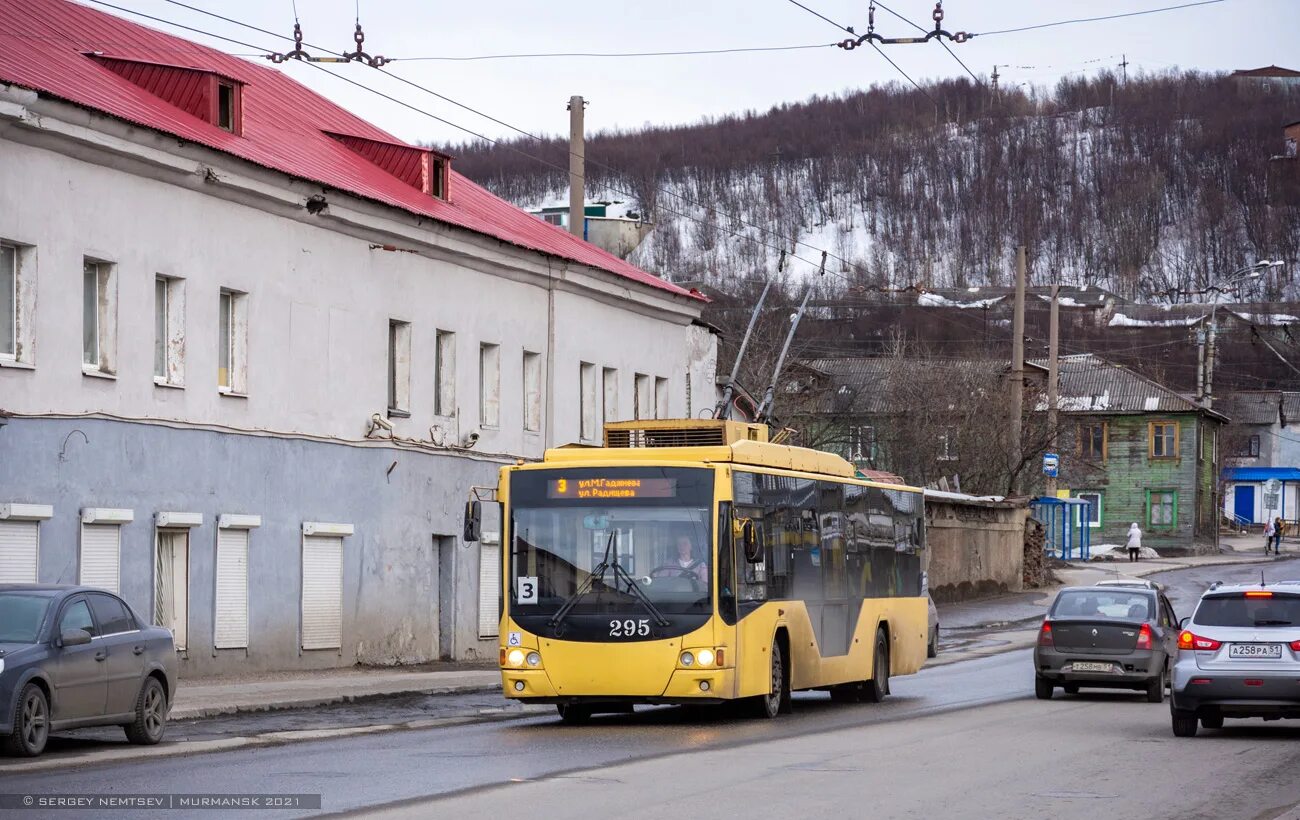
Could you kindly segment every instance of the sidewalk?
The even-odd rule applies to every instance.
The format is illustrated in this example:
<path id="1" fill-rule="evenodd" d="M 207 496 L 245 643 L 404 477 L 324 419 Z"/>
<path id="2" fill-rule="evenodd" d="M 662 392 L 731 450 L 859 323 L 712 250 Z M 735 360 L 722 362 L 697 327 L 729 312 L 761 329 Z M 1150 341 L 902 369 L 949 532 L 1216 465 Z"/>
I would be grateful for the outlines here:
<path id="1" fill-rule="evenodd" d="M 365 667 L 298 673 L 278 673 L 246 678 L 205 678 L 180 680 L 170 717 L 174 720 L 191 719 L 238 713 L 312 707 L 367 698 L 406 694 L 456 694 L 498 689 L 501 685 L 500 673 L 494 669 L 363 668 Z"/>

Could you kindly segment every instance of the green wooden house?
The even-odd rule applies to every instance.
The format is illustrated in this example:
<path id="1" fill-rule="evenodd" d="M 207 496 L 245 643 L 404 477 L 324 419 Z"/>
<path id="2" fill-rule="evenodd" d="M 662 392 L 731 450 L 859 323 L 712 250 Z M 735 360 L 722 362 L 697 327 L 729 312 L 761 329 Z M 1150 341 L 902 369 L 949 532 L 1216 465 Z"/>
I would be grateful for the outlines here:
<path id="1" fill-rule="evenodd" d="M 1140 524 L 1146 546 L 1188 548 L 1195 542 L 1213 542 L 1217 536 L 1220 503 L 1217 478 L 1220 459 L 1219 436 L 1227 417 L 1132 371 L 1091 354 L 1061 358 L 1058 434 L 1060 465 L 1058 495 L 1088 499 L 1092 544 L 1124 543 L 1131 523 Z"/>

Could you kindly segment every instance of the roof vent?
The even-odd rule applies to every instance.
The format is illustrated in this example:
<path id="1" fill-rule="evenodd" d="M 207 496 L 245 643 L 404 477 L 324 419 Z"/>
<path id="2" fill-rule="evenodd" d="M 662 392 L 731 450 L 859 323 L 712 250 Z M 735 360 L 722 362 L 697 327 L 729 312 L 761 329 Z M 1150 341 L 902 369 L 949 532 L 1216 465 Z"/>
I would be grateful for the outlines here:
<path id="1" fill-rule="evenodd" d="M 605 426 L 605 448 L 646 448 L 726 446 L 743 441 L 767 442 L 767 425 L 708 419 L 684 419 L 680 420 L 648 420 L 610 423 Z"/>
<path id="2" fill-rule="evenodd" d="M 407 184 L 428 195 L 447 201 L 450 175 L 450 156 L 430 149 L 354 136 L 325 132 L 329 136 L 378 167 Z"/>
<path id="3" fill-rule="evenodd" d="M 86 55 L 117 75 L 177 108 L 224 130 L 237 135 L 242 133 L 242 102 L 243 84 L 239 81 L 208 70 L 114 57 L 94 53 Z"/>

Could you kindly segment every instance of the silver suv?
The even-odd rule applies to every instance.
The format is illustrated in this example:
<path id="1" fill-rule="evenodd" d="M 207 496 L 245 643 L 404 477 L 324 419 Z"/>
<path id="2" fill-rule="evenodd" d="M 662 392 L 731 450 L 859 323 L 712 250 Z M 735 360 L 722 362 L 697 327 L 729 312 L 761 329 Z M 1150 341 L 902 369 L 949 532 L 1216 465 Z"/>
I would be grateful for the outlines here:
<path id="1" fill-rule="evenodd" d="M 1300 717 L 1300 582 L 1283 582 L 1265 585 L 1213 585 L 1203 595 L 1193 616 L 1185 622 L 1179 635 L 1177 659 L 1173 669 L 1171 693 L 1172 730 L 1177 737 L 1193 737 L 1199 724 L 1208 729 L 1221 729 L 1225 718 L 1259 717 L 1269 720 Z"/>

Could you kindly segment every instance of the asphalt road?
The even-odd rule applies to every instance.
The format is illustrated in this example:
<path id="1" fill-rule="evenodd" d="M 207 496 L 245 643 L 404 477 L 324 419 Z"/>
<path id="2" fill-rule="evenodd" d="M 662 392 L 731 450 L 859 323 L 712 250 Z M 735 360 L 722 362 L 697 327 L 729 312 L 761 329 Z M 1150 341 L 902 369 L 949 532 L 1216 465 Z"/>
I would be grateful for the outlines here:
<path id="1" fill-rule="evenodd" d="M 833 705 L 822 692 L 796 695 L 794 715 L 769 722 L 737 718 L 721 710 L 643 709 L 633 715 L 599 716 L 587 727 L 564 727 L 552 714 L 507 721 L 410 730 L 38 772 L 5 772 L 0 793 L 151 794 L 185 792 L 320 794 L 325 812 L 357 811 L 405 801 L 398 810 L 417 816 L 476 816 L 526 804 L 532 816 L 660 815 L 672 807 L 677 784 L 685 801 L 709 799 L 708 816 L 862 816 L 871 782 L 884 786 L 873 816 L 1067 817 L 1105 811 L 1116 817 L 1165 817 L 1179 811 L 1207 817 L 1271 817 L 1300 800 L 1298 778 L 1300 724 L 1244 723 L 1187 742 L 1173 739 L 1166 707 L 1145 704 L 1139 695 L 1103 694 L 1034 702 L 1028 650 L 926 669 L 919 675 L 893 680 L 893 696 L 883 704 Z M 399 699 L 310 712 L 230 718 L 178 729 L 208 736 L 291 727 L 408 719 L 436 706 Z M 1163 573 L 1179 615 L 1189 614 L 1195 598 L 1210 580 L 1245 580 L 1258 576 L 1258 565 Z M 1300 578 L 1300 560 L 1266 564 L 1265 574 Z M 479 712 L 502 705 L 494 696 L 469 696 L 457 707 Z M 101 816 L 105 813 L 60 810 L 47 817 Z M 256 816 L 301 816 L 309 812 L 276 812 Z M 214 817 L 203 811 L 165 816 Z M 104 743 L 93 737 L 65 743 Z"/>

